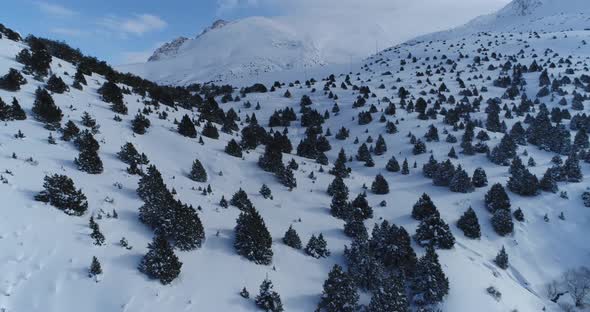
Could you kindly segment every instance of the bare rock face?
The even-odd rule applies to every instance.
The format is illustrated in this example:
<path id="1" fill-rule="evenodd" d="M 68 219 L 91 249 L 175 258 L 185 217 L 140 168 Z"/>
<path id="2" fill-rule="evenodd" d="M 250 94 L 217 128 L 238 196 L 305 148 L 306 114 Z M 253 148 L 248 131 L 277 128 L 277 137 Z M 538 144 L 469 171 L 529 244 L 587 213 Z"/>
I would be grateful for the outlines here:
<path id="1" fill-rule="evenodd" d="M 178 54 L 179 48 L 189 39 L 185 37 L 179 37 L 168 43 L 166 43 L 154 51 L 153 55 L 149 57 L 148 62 L 157 61 L 166 58 L 172 57 Z"/>

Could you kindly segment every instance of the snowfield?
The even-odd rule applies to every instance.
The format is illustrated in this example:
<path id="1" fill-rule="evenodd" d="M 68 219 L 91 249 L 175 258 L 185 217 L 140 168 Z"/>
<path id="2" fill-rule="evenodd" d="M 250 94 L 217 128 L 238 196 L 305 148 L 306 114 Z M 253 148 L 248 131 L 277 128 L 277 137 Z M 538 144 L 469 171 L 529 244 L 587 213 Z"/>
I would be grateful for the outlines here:
<path id="1" fill-rule="evenodd" d="M 374 168 L 355 160 L 346 164 L 353 170 L 346 182 L 352 199 L 366 190 L 375 217 L 364 222 L 370 234 L 374 224 L 387 220 L 414 234 L 419 223 L 411 217 L 412 207 L 423 193 L 428 193 L 456 238 L 454 249 L 437 251 L 451 290 L 439 307 L 444 311 L 560 311 L 560 307 L 546 296 L 546 285 L 569 269 L 590 265 L 590 208 L 585 207 L 580 196 L 590 185 L 590 164 L 580 161 L 584 178 L 581 183 L 559 182 L 558 193 L 541 192 L 535 197 L 523 197 L 507 190 L 513 209 L 522 208 L 526 221 L 514 223 L 514 233 L 504 237 L 497 235 L 490 223 L 491 214 L 484 206 L 484 195 L 494 183 L 507 184 L 509 167 L 492 164 L 484 154 L 469 156 L 459 153 L 463 131 L 443 122 L 444 115 L 427 121 L 400 107 L 399 87 L 409 91 L 408 102 L 423 97 L 431 108 L 437 98 L 436 90 L 443 82 L 459 103 L 462 99 L 459 76 L 469 90 L 486 88 L 480 110 L 470 114 L 472 120 L 486 121 L 486 100 L 503 96 L 506 89 L 493 86 L 509 56 L 526 67 L 535 61 L 547 71 L 552 80 L 559 77 L 579 78 L 582 74 L 589 75 L 590 57 L 587 4 L 573 1 L 586 12 L 548 15 L 557 1 L 544 0 L 549 9 L 534 9 L 530 16 L 548 16 L 538 23 L 561 25 L 533 33 L 513 23 L 497 29 L 493 25 L 468 34 L 465 29 L 420 38 L 378 53 L 351 69 L 336 67 L 334 86 L 323 92 L 329 72 L 315 77 L 313 71 L 260 76 L 268 88 L 275 79 L 285 84 L 273 92 L 248 94 L 239 101 L 217 102 L 226 113 L 231 107 L 240 115 L 240 129 L 252 113 L 264 128 L 275 110 L 291 107 L 299 114 L 301 96 L 309 95 L 317 112 L 331 112 L 323 127 L 335 134 L 342 126 L 350 130 L 350 137 L 342 141 L 328 136 L 332 149 L 326 153 L 330 163 L 320 173 L 320 163 L 295 155 L 296 147 L 306 134 L 298 119 L 286 128 L 295 151 L 282 157 L 285 164 L 293 158 L 301 165 L 295 172 L 297 187 L 291 191 L 257 165 L 265 146 L 245 153 L 243 159 L 228 156 L 223 149 L 232 138 L 239 142 L 240 134 L 221 133 L 218 140 L 203 137 L 204 144 L 178 134 L 175 122 L 186 114 L 197 119 L 198 111 L 162 105 L 152 109 L 169 113 L 165 120 L 150 113 L 151 126 L 143 136 L 132 133 L 131 121 L 147 99 L 133 92 L 123 97 L 130 113 L 117 122 L 109 103 L 103 102 L 97 92 L 106 80 L 100 75 L 85 76 L 89 86 L 52 96 L 64 114 L 63 123 L 72 119 L 82 130 L 81 115 L 87 111 L 99 124 L 100 155 L 105 167 L 103 174 L 92 175 L 79 171 L 73 161 L 79 154 L 75 146 L 31 117 L 36 88 L 45 84 L 29 76 L 19 92 L 0 91 L 0 98 L 9 104 L 15 96 L 27 114 L 27 120 L 2 122 L 0 145 L 1 194 L 4 200 L 0 223 L 0 311 L 101 311 L 147 312 L 152 311 L 259 311 L 253 301 L 238 296 L 244 286 L 255 296 L 262 281 L 268 276 L 281 296 L 285 311 L 314 311 L 321 296 L 323 283 L 334 263 L 346 267 L 343 250 L 352 240 L 343 233 L 343 221 L 330 216 L 331 197 L 325 191 L 334 176 L 329 173 L 341 147 L 353 158 L 361 144 L 382 134 L 389 150 L 382 156 L 373 155 Z M 166 287 L 142 274 L 136 269 L 154 235 L 152 230 L 138 220 L 138 208 L 143 204 L 136 193 L 139 177 L 128 173 L 116 154 L 127 141 L 132 143 L 156 165 L 169 189 L 177 191 L 176 198 L 197 208 L 205 229 L 206 240 L 201 248 L 190 252 L 175 251 L 183 264 L 180 276 Z M 239 188 L 244 189 L 264 219 L 273 240 L 272 265 L 257 265 L 236 254 L 233 245 L 235 224 L 240 211 L 235 207 L 223 208 L 218 204 L 223 195 L 228 201 Z M 459 158 L 450 160 L 471 175 L 477 167 L 485 168 L 489 184 L 470 193 L 453 193 L 446 187 L 438 187 L 421 173 L 431 154 L 440 162 L 446 160 L 452 146 Z M 69 175 L 88 198 L 89 210 L 81 217 L 73 217 L 32 198 L 43 189 L 43 176 L 55 173 Z M 309 62 L 322 63 L 313 48 L 279 27 L 275 31 L 287 33 L 286 40 L 275 44 L 281 64 L 268 60 L 268 68 L 286 66 L 303 54 Z M 291 224 L 297 231 L 304 245 L 312 235 L 324 234 L 332 255 L 326 259 L 315 259 L 285 245 L 281 239 Z M 248 68 L 232 68 L 232 50 L 225 54 L 171 63 L 164 58 L 143 69 L 146 76 L 156 67 L 205 62 L 207 67 L 225 66 L 237 74 L 226 79 L 238 86 L 255 83 L 237 77 Z M 571 84 L 563 85 L 567 107 L 559 104 L 562 97 L 555 94 L 538 99 L 551 111 L 553 107 L 567 108 L 571 114 L 590 113 L 590 101 L 585 97 L 583 111 L 572 110 L 573 91 L 588 96 L 588 82 L 585 89 Z M 517 152 L 525 164 L 531 156 L 537 165 L 528 169 L 540 179 L 551 165 L 554 154 L 531 145 L 519 146 Z M 26 45 L 2 38 L 0 42 L 0 76 L 12 69 L 24 68 L 14 58 Z M 468 239 L 455 223 L 470 206 L 476 211 L 481 227 L 481 239 Z M 439 129 L 440 142 L 426 142 L 427 153 L 413 156 L 409 133 L 421 140 L 431 124 Z M 54 57 L 50 69 L 71 86 L 76 66 Z M 352 108 L 360 91 L 340 88 L 349 74 L 351 84 L 369 87 L 372 94 L 363 108 Z M 540 72 L 524 73 L 524 95 L 533 100 L 538 97 Z M 87 219 L 93 214 L 107 240 L 105 246 L 93 246 Z M 397 124 L 398 133 L 385 134 L 385 123 L 378 121 L 388 104 L 384 98 L 398 106 L 396 115 L 383 117 Z M 208 174 L 208 182 L 200 183 L 188 179 L 193 160 L 200 159 Z M 391 156 L 409 163 L 410 175 L 389 172 L 384 168 Z M 381 172 L 389 184 L 390 194 L 376 195 L 370 191 L 372 181 Z M 98 283 L 87 275 L 92 256 L 99 258 L 104 273 Z M 501 270 L 493 260 L 504 245 L 511 261 L 508 270 Z M 358 124 L 358 114 L 373 105 L 378 109 L 368 125 Z M 270 39 L 277 34 L 245 33 L 234 39 L 242 47 L 244 38 Z M 500 115 L 508 130 L 527 115 L 505 118 L 503 110 Z M 487 131 L 491 139 L 486 142 L 491 149 L 499 143 L 504 133 Z M 271 188 L 274 199 L 264 199 L 258 192 L 263 183 Z M 514 100 L 503 98 L 500 107 L 519 105 L 520 95 Z M 498 301 L 485 291 L 491 285 L 502 293 Z M 458 143 L 446 143 L 444 130 L 458 138 Z M 124 236 L 134 248 L 129 250 L 120 246 L 119 240 Z M 209 73 L 183 73 L 187 81 Z M 361 291 L 361 303 L 367 305 L 372 294 Z M 418 256 L 425 254 L 425 249 L 411 242 Z M 199 189 L 211 185 L 212 193 L 204 196 Z M 489 56 L 489 61 L 474 62 L 474 56 Z M 501 10 L 500 15 L 512 20 L 518 18 Z M 341 110 L 336 115 L 330 110 L 336 102 Z M 206 46 L 213 46 L 205 34 L 201 38 Z M 47 144 L 50 132 L 58 144 Z M 445 102 L 440 105 L 448 110 L 456 105 Z M 115 208 L 119 218 L 106 217 Z M 559 301 L 572 303 L 567 294 Z M 25 138 L 13 137 L 20 129 Z M 328 96 L 329 91 L 338 96 L 337 101 Z M 569 130 L 570 119 L 562 122 Z M 288 89 L 292 98 L 282 96 Z M 475 127 L 475 134 L 486 128 Z M 304 84 L 313 77 L 316 83 Z M 472 103 L 476 96 L 465 97 Z M 200 138 L 203 123 L 197 129 Z"/>

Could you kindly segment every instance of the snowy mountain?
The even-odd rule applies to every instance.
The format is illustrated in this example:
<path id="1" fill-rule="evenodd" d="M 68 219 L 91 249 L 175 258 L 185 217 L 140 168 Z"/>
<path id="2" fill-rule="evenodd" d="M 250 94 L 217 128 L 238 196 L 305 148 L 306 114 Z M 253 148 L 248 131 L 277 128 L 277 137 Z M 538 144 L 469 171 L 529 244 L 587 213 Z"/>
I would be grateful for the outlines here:
<path id="1" fill-rule="evenodd" d="M 489 15 L 481 16 L 464 25 L 454 29 L 424 36 L 416 39 L 419 40 L 424 40 L 452 38 L 482 32 L 526 32 L 530 31 L 543 32 L 554 32 L 570 30 L 585 30 L 590 29 L 590 4 L 584 0 L 513 0 L 502 9 L 495 13 Z"/>
<path id="2" fill-rule="evenodd" d="M 189 39 L 180 38 L 166 44 L 157 50 L 147 63 L 123 66 L 121 70 L 128 71 L 145 78 L 167 84 L 187 84 L 197 81 L 219 81 L 245 77 L 254 77 L 260 74 L 288 69 L 299 69 L 320 66 L 325 63 L 314 43 L 298 35 L 296 31 L 289 26 L 277 20 L 260 17 L 253 17 L 232 22 L 218 21 L 195 38 Z"/>
<path id="3" fill-rule="evenodd" d="M 0 152 L 0 188 L 5 204 L 0 213 L 0 311 L 129 311 L 279 311 L 277 295 L 285 311 L 313 311 L 324 302 L 323 311 L 386 311 L 588 311 L 589 287 L 590 223 L 590 91 L 588 31 L 578 28 L 514 32 L 509 26 L 492 31 L 414 41 L 386 49 L 355 66 L 330 73 L 266 73 L 262 82 L 251 78 L 247 88 L 211 84 L 170 88 L 118 72 L 57 43 L 24 39 L 0 26 L 0 118 L 3 131 Z M 243 33 L 229 41 L 245 47 L 247 42 L 266 44 L 279 37 L 293 51 L 280 44 L 265 53 L 287 61 L 308 48 L 290 30 L 265 19 L 253 19 L 244 24 L 233 22 L 162 50 L 153 67 L 168 65 L 192 78 L 177 60 L 215 64 L 215 55 L 196 60 L 186 53 L 195 46 L 222 45 L 214 34 L 237 26 Z M 556 1 L 518 1 L 503 9 L 494 20 L 536 17 L 545 21 Z M 257 299 L 264 279 L 272 280 L 273 290 L 262 287 L 263 300 Z M 65 175 L 55 186 L 46 176 Z M 158 250 L 164 256 L 153 261 L 150 250 Z M 580 2 L 570 1 L 582 14 L 586 7 Z"/>

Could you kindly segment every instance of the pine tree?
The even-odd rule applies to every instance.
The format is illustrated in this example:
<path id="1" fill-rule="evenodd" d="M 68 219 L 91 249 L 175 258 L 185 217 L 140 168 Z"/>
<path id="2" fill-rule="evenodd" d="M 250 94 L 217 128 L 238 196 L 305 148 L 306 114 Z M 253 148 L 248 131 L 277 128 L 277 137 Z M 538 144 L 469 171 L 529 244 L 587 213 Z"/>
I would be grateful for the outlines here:
<path id="1" fill-rule="evenodd" d="M 463 169 L 459 167 L 456 171 L 451 181 L 450 185 L 450 189 L 452 192 L 467 193 L 473 192 L 474 188 L 471 179 L 468 175 Z"/>
<path id="2" fill-rule="evenodd" d="M 89 270 L 89 277 L 97 277 L 97 276 L 102 274 L 103 273 L 101 265 L 97 258 L 94 256 L 91 263 Z"/>
<path id="3" fill-rule="evenodd" d="M 114 82 L 110 81 L 106 81 L 102 86 L 102 87 L 98 89 L 98 93 L 101 94 L 103 102 L 111 103 L 111 108 L 114 112 L 119 114 L 126 115 L 128 110 L 123 101 L 123 94 L 121 89 Z"/>
<path id="4" fill-rule="evenodd" d="M 412 211 L 412 218 L 420 221 L 434 215 L 439 215 L 437 208 L 432 201 L 429 196 L 424 192 L 422 195 L 414 205 Z"/>
<path id="5" fill-rule="evenodd" d="M 233 139 L 231 139 L 225 148 L 225 152 L 229 155 L 240 158 L 242 157 L 242 149 L 240 145 Z"/>
<path id="6" fill-rule="evenodd" d="M 458 228 L 462 230 L 465 236 L 472 239 L 479 239 L 481 236 L 481 232 L 479 222 L 474 210 L 470 207 L 460 218 L 457 223 Z"/>
<path id="7" fill-rule="evenodd" d="M 292 226 L 291 225 L 287 231 L 286 231 L 284 236 L 283 239 L 283 243 L 286 245 L 295 249 L 301 249 L 302 247 L 302 243 L 295 229 L 294 230 Z"/>
<path id="8" fill-rule="evenodd" d="M 342 147 L 335 162 L 334 163 L 334 167 L 328 172 L 331 174 L 339 177 L 344 179 L 348 177 L 349 175 L 349 171 L 350 169 L 346 166 L 347 158 L 345 152 L 343 148 Z"/>
<path id="9" fill-rule="evenodd" d="M 247 194 L 244 190 L 240 188 L 232 197 L 230 201 L 230 204 L 234 206 L 243 211 L 248 211 L 254 208 L 253 204 L 252 203 L 249 199 Z"/>
<path id="10" fill-rule="evenodd" d="M 427 149 L 426 144 L 419 139 L 418 139 L 414 145 L 413 150 L 414 151 L 412 151 L 414 155 L 419 155 L 425 153 Z"/>
<path id="11" fill-rule="evenodd" d="M 17 120 L 26 120 L 26 114 L 24 110 L 21 107 L 18 101 L 14 96 L 11 107 L 11 111 L 10 109 L 12 119 Z"/>
<path id="12" fill-rule="evenodd" d="M 188 115 L 184 115 L 181 121 L 178 126 L 178 132 L 182 135 L 191 138 L 196 138 L 197 136 L 197 132 L 193 123 L 189 117 Z"/>
<path id="13" fill-rule="evenodd" d="M 268 312 L 280 312 L 284 311 L 280 297 L 278 293 L 273 290 L 273 284 L 267 277 L 260 286 L 260 291 L 258 295 L 255 300 L 256 305 L 261 309 Z"/>
<path id="14" fill-rule="evenodd" d="M 37 120 L 50 124 L 56 124 L 60 122 L 63 115 L 61 109 L 55 105 L 55 103 L 51 95 L 44 89 L 38 88 L 35 93 L 35 101 L 33 105 L 32 112 L 34 113 Z"/>
<path id="15" fill-rule="evenodd" d="M 428 178 L 433 178 L 435 173 L 437 170 L 439 165 L 433 155 L 430 155 L 430 157 L 428 163 L 424 164 L 422 170 L 423 168 L 423 175 Z"/>
<path id="16" fill-rule="evenodd" d="M 13 68 L 10 68 L 7 74 L 0 78 L 0 89 L 14 92 L 19 91 L 21 86 L 27 83 L 27 81 L 22 75 L 19 71 Z"/>
<path id="17" fill-rule="evenodd" d="M 509 179 L 507 186 L 511 191 L 522 196 L 533 196 L 538 194 L 539 182 L 536 176 L 523 166 L 522 168 L 518 168 L 517 170 L 513 170 L 512 175 Z"/>
<path id="18" fill-rule="evenodd" d="M 157 233 L 153 241 L 148 246 L 148 252 L 141 261 L 138 268 L 140 272 L 144 273 L 150 278 L 159 280 L 164 285 L 170 284 L 173 280 L 177 278 L 180 273 L 182 265 L 169 243 L 162 233 Z"/>
<path id="19" fill-rule="evenodd" d="M 347 273 L 345 273 L 339 265 L 334 265 L 334 266 L 329 274 L 328 278 L 324 283 L 322 296 L 318 305 L 317 311 L 334 312 L 353 312 L 357 311 L 359 296 L 353 281 Z"/>
<path id="20" fill-rule="evenodd" d="M 285 167 L 283 166 L 280 170 L 279 168 L 278 178 L 280 183 L 291 190 L 292 189 L 298 186 L 297 185 L 296 179 L 293 173 L 293 170 L 289 167 Z"/>
<path id="21" fill-rule="evenodd" d="M 494 212 L 491 221 L 492 225 L 497 234 L 501 236 L 505 236 L 512 233 L 514 228 L 512 217 L 510 210 L 506 209 L 499 209 Z"/>
<path id="22" fill-rule="evenodd" d="M 269 187 L 265 184 L 263 184 L 259 192 L 263 197 L 263 198 L 268 199 L 272 199 L 272 193 Z"/>
<path id="23" fill-rule="evenodd" d="M 80 130 L 75 124 L 75 123 L 70 120 L 65 124 L 65 126 L 62 131 L 62 139 L 65 141 L 69 141 L 73 138 L 77 136 L 79 134 Z"/>
<path id="24" fill-rule="evenodd" d="M 201 247 L 205 239 L 204 228 L 196 210 L 192 207 L 177 201 L 173 206 L 173 223 L 170 229 L 167 230 L 167 235 L 174 240 L 174 246 L 183 251 L 193 250 Z"/>
<path id="25" fill-rule="evenodd" d="M 45 87 L 48 90 L 54 93 L 62 94 L 63 93 L 69 91 L 69 88 L 60 77 L 58 77 L 54 74 L 49 78 Z"/>
<path id="26" fill-rule="evenodd" d="M 80 170 L 90 174 L 99 174 L 103 172 L 103 164 L 96 150 L 86 148 L 81 150 L 78 157 L 74 161 L 78 168 Z"/>
<path id="27" fill-rule="evenodd" d="M 432 178 L 434 185 L 439 186 L 449 186 L 455 174 L 455 167 L 451 161 L 447 159 L 446 161 L 438 165 L 436 170 Z"/>
<path id="28" fill-rule="evenodd" d="M 483 187 L 488 185 L 488 182 L 486 173 L 484 169 L 480 167 L 476 168 L 473 174 L 472 181 L 474 187 L 479 188 Z"/>
<path id="29" fill-rule="evenodd" d="M 386 170 L 390 172 L 399 172 L 400 170 L 400 166 L 395 157 L 393 155 L 388 161 L 386 166 Z"/>
<path id="30" fill-rule="evenodd" d="M 272 262 L 273 252 L 271 248 L 272 240 L 264 221 L 256 209 L 252 207 L 249 211 L 240 213 L 235 229 L 235 237 L 234 246 L 238 254 L 257 264 L 269 265 Z"/>
<path id="31" fill-rule="evenodd" d="M 508 254 L 507 255 L 504 245 L 497 255 L 494 261 L 498 267 L 505 270 L 507 269 L 509 265 Z"/>
<path id="32" fill-rule="evenodd" d="M 352 209 L 350 204 L 348 202 L 348 188 L 334 190 L 333 193 L 330 208 L 331 215 L 338 218 L 345 220 L 348 218 Z"/>
<path id="33" fill-rule="evenodd" d="M 312 235 L 305 248 L 304 247 L 304 252 L 308 255 L 313 257 L 317 259 L 321 258 L 325 258 L 330 256 L 330 252 L 327 247 L 327 243 L 324 238 L 320 232 L 319 236 Z"/>
<path id="34" fill-rule="evenodd" d="M 582 173 L 577 154 L 574 151 L 566 160 L 563 166 L 562 170 L 563 174 L 567 177 L 567 181 L 577 183 L 582 182 L 583 178 L 583 173 Z"/>
<path id="35" fill-rule="evenodd" d="M 402 167 L 401 174 L 404 175 L 408 175 L 410 173 L 409 168 L 408 162 L 407 159 L 404 159 L 404 161 L 402 165 Z"/>
<path id="36" fill-rule="evenodd" d="M 384 139 L 381 134 L 380 134 L 377 139 L 374 151 L 375 155 L 381 155 L 385 154 L 386 151 L 387 153 L 387 147 Z"/>
<path id="37" fill-rule="evenodd" d="M 207 181 L 207 175 L 206 171 L 201 163 L 198 159 L 195 159 L 192 166 L 191 171 L 189 175 L 189 178 L 194 181 L 203 183 Z"/>
<path id="38" fill-rule="evenodd" d="M 88 207 L 88 203 L 86 197 L 81 190 L 76 190 L 73 181 L 68 177 L 64 175 L 58 175 L 56 174 L 51 176 L 45 176 L 43 187 L 45 189 L 35 196 L 35 200 L 48 203 L 70 215 L 79 216 L 84 214 Z"/>
<path id="39" fill-rule="evenodd" d="M 146 129 L 150 127 L 151 123 L 149 119 L 141 113 L 136 114 L 136 115 L 132 121 L 132 130 L 134 133 L 142 135 L 146 133 Z"/>
<path id="40" fill-rule="evenodd" d="M 409 304 L 405 292 L 405 284 L 402 278 L 392 276 L 384 279 L 381 286 L 374 292 L 368 307 L 368 312 L 405 312 L 409 311 Z"/>
<path id="41" fill-rule="evenodd" d="M 422 306 L 439 303 L 449 293 L 449 282 L 442 269 L 438 259 L 438 256 L 433 247 L 427 247 L 426 253 L 418 262 L 416 272 L 413 278 L 412 288 L 414 301 L 417 305 Z"/>
<path id="42" fill-rule="evenodd" d="M 378 174 L 372 184 L 371 189 L 373 193 L 381 195 L 384 195 L 389 193 L 389 187 L 388 183 L 385 179 L 381 174 Z"/>
<path id="43" fill-rule="evenodd" d="M 214 124 L 210 121 L 207 121 L 204 127 L 203 128 L 202 132 L 201 132 L 203 136 L 213 139 L 217 139 L 219 138 L 219 134 L 217 129 Z"/>
<path id="44" fill-rule="evenodd" d="M 488 210 L 493 213 L 498 210 L 509 210 L 511 206 L 509 197 L 504 188 L 500 183 L 495 183 L 485 195 L 485 205 Z"/>
<path id="45" fill-rule="evenodd" d="M 454 247 L 455 239 L 449 227 L 439 215 L 432 215 L 420 221 L 414 237 L 417 243 L 421 246 L 431 246 L 442 249 L 450 249 Z"/>
<path id="46" fill-rule="evenodd" d="M 92 226 L 92 230 L 93 230 L 90 236 L 94 241 L 94 245 L 100 246 L 104 245 L 105 241 L 105 239 L 104 235 L 100 232 L 99 225 L 96 223 L 95 222 Z"/>
<path id="47" fill-rule="evenodd" d="M 557 183 L 556 178 L 559 174 L 560 169 L 558 168 L 553 167 L 547 169 L 539 183 L 539 188 L 544 191 L 549 192 L 555 193 L 558 191 L 558 187 Z"/>

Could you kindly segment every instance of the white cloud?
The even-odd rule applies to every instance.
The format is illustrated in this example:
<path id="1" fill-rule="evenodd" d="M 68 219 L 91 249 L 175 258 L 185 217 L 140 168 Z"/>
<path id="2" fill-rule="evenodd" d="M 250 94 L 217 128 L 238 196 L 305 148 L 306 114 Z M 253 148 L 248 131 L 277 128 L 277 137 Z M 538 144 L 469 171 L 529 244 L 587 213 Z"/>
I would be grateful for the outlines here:
<path id="1" fill-rule="evenodd" d="M 417 36 L 458 26 L 479 15 L 491 13 L 507 4 L 510 0 L 371 0 L 364 1 L 356 0 L 218 0 L 218 7 L 221 14 L 246 8 L 263 9 L 273 12 L 278 12 L 275 18 L 295 28 L 297 32 L 309 38 L 320 48 L 326 58 L 342 62 L 347 62 L 352 58 L 364 57 L 380 49 L 386 48 Z"/>
<path id="2" fill-rule="evenodd" d="M 60 17 L 73 16 L 78 14 L 78 12 L 63 6 L 62 5 L 54 4 L 42 1 L 37 1 L 33 3 L 43 12 L 47 14 Z"/>
<path id="3" fill-rule="evenodd" d="M 148 14 L 136 14 L 131 17 L 125 18 L 114 16 L 108 16 L 101 19 L 98 24 L 113 32 L 120 32 L 121 35 L 125 36 L 130 34 L 140 36 L 149 32 L 161 30 L 167 27 L 168 23 L 156 15 Z"/>

